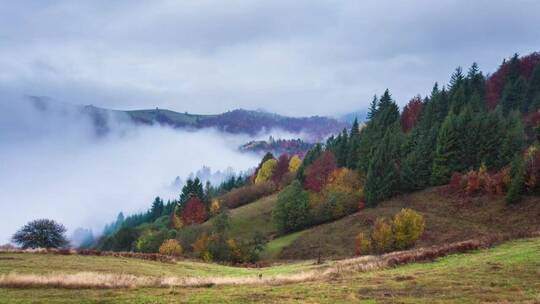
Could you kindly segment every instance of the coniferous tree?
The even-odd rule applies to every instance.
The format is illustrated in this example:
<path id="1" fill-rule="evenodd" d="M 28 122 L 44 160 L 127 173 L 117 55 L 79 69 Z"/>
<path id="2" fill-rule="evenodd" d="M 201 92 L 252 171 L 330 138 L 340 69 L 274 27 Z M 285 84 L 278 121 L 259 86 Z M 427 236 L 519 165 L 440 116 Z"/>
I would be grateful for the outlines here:
<path id="1" fill-rule="evenodd" d="M 449 179 L 452 173 L 461 167 L 459 151 L 460 136 L 457 121 L 457 117 L 452 113 L 450 113 L 443 123 L 438 133 L 437 142 L 433 164 L 432 170 L 431 183 L 437 185 L 445 184 Z"/>
<path id="2" fill-rule="evenodd" d="M 367 117 L 368 120 L 370 120 L 376 115 L 378 107 L 378 99 L 376 95 L 374 95 L 372 101 L 371 101 L 369 110 L 366 117 Z"/>
<path id="3" fill-rule="evenodd" d="M 347 159 L 346 166 L 351 169 L 355 169 L 358 161 L 360 140 L 360 127 L 357 119 L 355 119 L 352 126 L 349 138 L 349 142 L 347 150 Z"/>
<path id="4" fill-rule="evenodd" d="M 387 130 L 379 145 L 369 166 L 367 173 L 366 181 L 364 190 L 366 203 L 369 206 L 374 206 L 384 199 L 388 198 L 397 192 L 400 186 L 400 171 L 399 173 L 400 159 L 401 132 L 398 122 L 394 126 Z"/>
<path id="5" fill-rule="evenodd" d="M 153 222 L 163 214 L 164 208 L 163 200 L 158 196 L 159 197 L 156 197 L 152 204 L 152 206 L 149 213 L 150 213 L 150 221 Z"/>
<path id="6" fill-rule="evenodd" d="M 508 118 L 508 121 L 506 125 L 506 134 L 503 141 L 501 151 L 501 163 L 506 164 L 510 163 L 517 153 L 519 155 L 523 149 L 525 145 L 525 133 L 523 124 L 521 118 L 520 114 L 517 112 L 512 112 Z"/>

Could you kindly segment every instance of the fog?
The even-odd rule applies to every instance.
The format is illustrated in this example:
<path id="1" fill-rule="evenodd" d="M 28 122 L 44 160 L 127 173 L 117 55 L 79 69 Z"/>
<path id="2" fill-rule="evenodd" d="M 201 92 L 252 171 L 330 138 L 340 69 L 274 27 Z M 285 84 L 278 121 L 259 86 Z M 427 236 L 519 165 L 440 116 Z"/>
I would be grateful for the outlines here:
<path id="1" fill-rule="evenodd" d="M 111 117 L 111 130 L 104 136 L 97 136 L 91 121 L 76 111 L 56 107 L 43 113 L 19 98 L 4 96 L 0 104 L 0 203 L 2 207 L 0 226 L 0 243 L 8 242 L 12 234 L 28 221 L 38 218 L 51 218 L 64 224 L 69 230 L 68 235 L 78 227 L 87 227 L 99 234 L 105 224 L 115 219 L 120 210 L 127 214 L 148 209 L 155 196 L 162 196 L 165 200 L 178 196 L 180 189 L 172 189 L 171 184 L 176 176 L 184 178 L 204 166 L 223 171 L 230 167 L 237 171 L 246 170 L 256 165 L 259 160 L 255 155 L 238 153 L 237 147 L 248 140 L 247 136 L 235 136 L 208 129 L 193 132 L 183 131 L 161 126 L 135 126 L 119 117 Z"/>

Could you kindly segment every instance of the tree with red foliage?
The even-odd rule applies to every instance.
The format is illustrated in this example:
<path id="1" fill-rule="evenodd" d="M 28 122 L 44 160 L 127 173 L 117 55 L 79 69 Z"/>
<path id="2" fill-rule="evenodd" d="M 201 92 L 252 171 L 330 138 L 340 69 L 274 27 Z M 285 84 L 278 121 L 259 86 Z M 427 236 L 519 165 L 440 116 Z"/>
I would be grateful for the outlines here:
<path id="1" fill-rule="evenodd" d="M 290 159 L 288 155 L 286 154 L 282 154 L 279 158 L 276 166 L 273 173 L 272 177 L 272 181 L 277 185 L 279 185 L 283 178 L 289 171 L 289 163 Z"/>
<path id="2" fill-rule="evenodd" d="M 324 186 L 327 182 L 329 177 L 336 168 L 336 161 L 335 157 L 333 153 L 329 151 L 325 151 L 321 156 L 314 161 L 311 165 L 306 168 L 304 187 L 315 192 L 320 192 Z"/>
<path id="3" fill-rule="evenodd" d="M 419 95 L 411 99 L 408 103 L 404 108 L 401 117 L 401 125 L 403 132 L 407 132 L 411 130 L 415 126 L 417 122 L 423 107 L 423 103 Z"/>
<path id="4" fill-rule="evenodd" d="M 199 224 L 205 222 L 208 217 L 206 207 L 204 203 L 196 196 L 192 196 L 187 203 L 185 207 L 182 211 L 181 217 L 183 225 Z"/>
<path id="5" fill-rule="evenodd" d="M 499 104 L 502 94 L 505 85 L 508 77 L 513 75 L 515 78 L 522 77 L 526 79 L 530 78 L 536 65 L 540 64 L 540 53 L 536 52 L 527 56 L 519 58 L 517 54 L 509 60 L 502 63 L 498 70 L 489 77 L 486 82 L 486 100 L 488 108 L 492 110 Z"/>

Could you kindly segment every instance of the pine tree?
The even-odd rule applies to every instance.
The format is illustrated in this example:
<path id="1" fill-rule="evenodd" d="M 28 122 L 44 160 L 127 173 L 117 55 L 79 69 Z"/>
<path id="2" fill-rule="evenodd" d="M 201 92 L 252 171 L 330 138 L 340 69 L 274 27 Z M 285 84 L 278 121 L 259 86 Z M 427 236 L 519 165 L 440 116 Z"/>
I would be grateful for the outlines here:
<path id="1" fill-rule="evenodd" d="M 520 201 L 523 193 L 525 182 L 525 171 L 523 159 L 520 155 L 517 155 L 512 162 L 511 173 L 512 178 L 510 186 L 507 194 L 505 199 L 508 204 L 514 204 Z"/>
<path id="2" fill-rule="evenodd" d="M 156 197 L 152 204 L 152 206 L 149 213 L 150 213 L 150 221 L 153 222 L 163 214 L 164 208 L 163 200 L 158 196 L 159 197 Z"/>
<path id="3" fill-rule="evenodd" d="M 399 148 L 401 144 L 401 132 L 398 123 L 388 130 L 379 145 L 369 166 L 364 191 L 367 206 L 374 206 L 383 200 L 396 193 L 400 186 L 400 177 L 399 166 L 400 160 L 399 155 L 400 153 Z"/>
<path id="4" fill-rule="evenodd" d="M 515 155 L 519 155 L 523 149 L 525 145 L 525 133 L 523 124 L 521 119 L 521 115 L 516 111 L 511 113 L 508 117 L 508 120 L 506 126 L 506 135 L 502 143 L 501 156 L 500 156 L 502 164 L 508 164 L 514 159 Z"/>
<path id="5" fill-rule="evenodd" d="M 488 169 L 499 170 L 505 165 L 501 158 L 501 148 L 505 134 L 505 121 L 502 115 L 501 107 L 498 107 L 494 110 L 484 115 L 481 121 L 479 130 L 480 134 L 480 139 L 478 144 L 480 161 L 486 165 Z"/>
<path id="6" fill-rule="evenodd" d="M 355 169 L 359 158 L 360 132 L 359 124 L 357 119 L 355 119 L 351 128 L 347 153 L 347 157 L 346 166 L 351 169 Z"/>
<path id="7" fill-rule="evenodd" d="M 367 114 L 367 119 L 370 120 L 376 115 L 378 106 L 378 99 L 376 95 L 374 95 L 372 101 L 371 101 L 369 110 Z"/>
<path id="8" fill-rule="evenodd" d="M 519 110 L 523 112 L 527 110 L 526 96 L 527 92 L 527 84 L 526 80 L 522 77 L 518 77 L 515 81 L 508 81 L 505 85 L 502 94 L 501 105 L 502 103 L 502 109 L 505 114 L 507 114 L 515 110 Z"/>
<path id="9" fill-rule="evenodd" d="M 435 185 L 439 185 L 447 183 L 452 173 L 461 167 L 460 161 L 459 148 L 460 139 L 459 138 L 460 134 L 458 129 L 457 118 L 453 113 L 450 113 L 443 123 L 439 131 L 433 164 L 431 180 L 431 183 Z"/>
<path id="10" fill-rule="evenodd" d="M 348 134 L 346 129 L 343 129 L 340 139 L 340 142 L 339 142 L 335 152 L 334 153 L 336 157 L 337 165 L 339 167 L 345 167 L 347 164 L 349 139 Z"/>

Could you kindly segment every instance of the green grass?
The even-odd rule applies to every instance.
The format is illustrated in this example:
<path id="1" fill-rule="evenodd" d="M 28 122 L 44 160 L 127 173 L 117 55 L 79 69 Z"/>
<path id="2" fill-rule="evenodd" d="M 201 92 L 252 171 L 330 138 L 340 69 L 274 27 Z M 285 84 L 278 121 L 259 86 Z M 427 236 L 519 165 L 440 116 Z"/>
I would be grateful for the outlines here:
<path id="1" fill-rule="evenodd" d="M 228 276 L 255 276 L 260 273 L 266 275 L 293 273 L 310 269 L 310 262 L 289 263 L 261 269 L 234 267 L 210 263 L 191 261 L 181 261 L 175 264 L 164 263 L 131 258 L 67 255 L 41 254 L 31 254 L 1 253 L 0 258 L 0 275 L 11 272 L 44 274 L 53 272 L 74 273 L 83 271 L 109 273 L 118 273 L 149 276 L 180 276 L 203 277 Z"/>
<path id="2" fill-rule="evenodd" d="M 265 250 L 260 257 L 267 260 L 273 260 L 279 257 L 279 255 L 283 249 L 287 247 L 301 235 L 305 231 L 301 231 L 293 233 L 275 239 L 267 243 Z"/>
<path id="3" fill-rule="evenodd" d="M 445 257 L 431 263 L 410 264 L 392 269 L 363 273 L 344 274 L 330 279 L 294 284 L 276 286 L 258 285 L 218 286 L 207 288 L 179 288 L 173 289 L 143 288 L 104 290 L 91 289 L 77 290 L 44 288 L 26 289 L 0 289 L 0 303 L 193 303 L 251 303 L 255 302 L 276 303 L 468 303 L 498 302 L 503 303 L 537 303 L 540 299 L 540 238 L 534 238 L 509 242 L 491 249 Z M 38 265 L 32 267 L 43 272 L 53 271 L 57 267 L 62 267 L 55 262 L 50 265 L 51 258 L 56 257 L 63 261 L 71 256 L 31 255 L 33 259 L 40 259 L 44 261 L 31 260 Z M 290 270 L 286 264 L 271 268 L 276 273 Z M 2 270 L 15 267 L 5 266 L 16 261 L 1 259 Z M 180 271 L 186 264 L 168 265 L 173 272 Z M 306 263 L 293 266 L 296 271 L 310 268 L 310 264 Z M 87 270 L 88 264 L 80 264 L 80 271 Z M 135 264 L 144 264 L 149 262 L 134 260 Z M 208 269 L 196 271 L 198 273 L 207 273 Z M 96 263 L 105 258 L 95 257 Z M 216 270 L 224 266 L 212 265 Z M 193 267 L 203 266 L 197 263 Z M 237 270 L 241 272 L 250 270 Z"/>
<path id="4" fill-rule="evenodd" d="M 234 238 L 247 239 L 253 238 L 253 234 L 257 231 L 267 237 L 271 238 L 277 231 L 272 222 L 271 217 L 272 209 L 275 204 L 277 199 L 277 195 L 271 195 L 262 198 L 252 203 L 230 210 L 230 216 L 231 217 L 229 234 Z M 203 224 L 203 227 L 210 228 L 213 220 L 211 220 Z"/>

